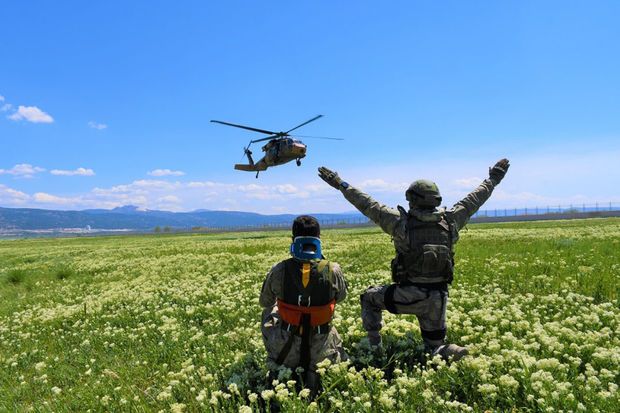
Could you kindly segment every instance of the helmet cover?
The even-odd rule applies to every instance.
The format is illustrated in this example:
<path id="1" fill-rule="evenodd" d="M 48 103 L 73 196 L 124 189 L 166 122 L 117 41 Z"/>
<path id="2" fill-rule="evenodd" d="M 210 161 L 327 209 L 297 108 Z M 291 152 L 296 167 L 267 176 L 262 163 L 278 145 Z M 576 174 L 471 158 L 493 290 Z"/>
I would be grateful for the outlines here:
<path id="1" fill-rule="evenodd" d="M 406 198 L 409 203 L 411 208 L 418 207 L 437 207 L 441 204 L 442 198 L 438 188 L 436 184 L 429 180 L 421 179 L 413 182 L 406 191 Z"/>

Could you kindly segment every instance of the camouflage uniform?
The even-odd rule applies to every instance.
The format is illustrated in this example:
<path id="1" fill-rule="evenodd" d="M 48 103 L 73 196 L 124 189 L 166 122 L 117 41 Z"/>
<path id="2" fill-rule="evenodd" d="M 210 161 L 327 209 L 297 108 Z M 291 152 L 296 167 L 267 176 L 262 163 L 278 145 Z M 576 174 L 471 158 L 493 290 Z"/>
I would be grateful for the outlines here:
<path id="1" fill-rule="evenodd" d="M 267 351 L 267 368 L 272 371 L 280 367 L 276 361 L 282 350 L 293 332 L 281 328 L 282 322 L 276 302 L 277 298 L 283 297 L 282 285 L 285 274 L 286 275 L 284 261 L 273 266 L 267 275 L 263 285 L 259 300 L 263 310 L 261 329 L 264 343 Z M 344 360 L 348 358 L 342 346 L 342 340 L 335 328 L 330 325 L 328 331 L 312 334 L 310 345 L 310 369 L 314 370 L 317 363 L 325 359 L 329 359 L 333 362 Z M 345 299 L 347 294 L 347 286 L 339 265 L 335 263 L 330 263 L 332 277 L 331 282 L 331 299 L 335 299 L 337 303 Z M 294 369 L 299 366 L 300 358 L 301 336 L 295 336 L 292 346 L 282 364 L 286 367 Z"/>
<path id="2" fill-rule="evenodd" d="M 446 329 L 446 309 L 448 293 L 447 283 L 433 284 L 418 284 L 412 285 L 388 285 L 369 287 L 361 297 L 362 315 L 363 325 L 371 342 L 379 343 L 382 324 L 382 310 L 386 309 L 386 291 L 391 287 L 393 291 L 393 303 L 398 313 L 415 314 L 418 318 L 423 339 L 427 348 L 436 349 L 445 343 Z M 349 185 L 339 188 L 347 200 L 366 216 L 382 228 L 382 230 L 391 236 L 397 250 L 407 249 L 409 245 L 409 236 L 406 227 L 408 214 L 400 207 L 400 211 L 380 204 L 368 195 Z M 455 243 L 458 238 L 458 231 L 464 227 L 470 218 L 490 196 L 495 186 L 491 179 L 485 179 L 480 186 L 448 210 L 438 209 L 427 211 L 412 209 L 408 213 L 423 221 L 432 221 L 443 215 L 455 232 L 452 239 Z"/>

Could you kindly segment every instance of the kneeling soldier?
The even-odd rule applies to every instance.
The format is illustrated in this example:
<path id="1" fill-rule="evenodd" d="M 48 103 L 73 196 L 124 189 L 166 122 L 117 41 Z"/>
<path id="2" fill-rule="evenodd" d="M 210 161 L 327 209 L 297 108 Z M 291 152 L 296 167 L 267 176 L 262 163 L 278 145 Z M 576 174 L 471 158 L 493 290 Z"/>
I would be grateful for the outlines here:
<path id="1" fill-rule="evenodd" d="M 449 285 L 453 280 L 454 246 L 458 239 L 458 232 L 463 228 L 470 218 L 491 195 L 493 190 L 503 178 L 509 167 L 508 159 L 502 159 L 489 169 L 489 179 L 484 180 L 476 189 L 448 210 L 439 207 L 442 199 L 436 184 L 426 180 L 419 180 L 412 183 L 406 191 L 406 198 L 409 203 L 409 211 L 399 206 L 397 210 L 380 204 L 368 195 L 344 182 L 336 173 L 324 167 L 319 168 L 319 176 L 334 188 L 339 189 L 348 201 L 391 236 L 396 250 L 396 255 L 391 264 L 393 284 L 368 288 L 361 298 L 363 328 L 367 331 L 369 343 L 376 346 L 381 345 L 382 309 L 397 314 L 415 314 L 418 319 L 426 351 L 447 358 L 459 359 L 467 354 L 466 348 L 446 343 L 446 309 Z"/>
<path id="2" fill-rule="evenodd" d="M 326 359 L 336 362 L 347 358 L 341 339 L 334 327 L 330 325 L 335 309 L 335 304 L 345 299 L 347 291 L 347 286 L 339 265 L 324 258 L 322 254 L 319 222 L 312 216 L 299 216 L 294 220 L 292 229 L 293 239 L 291 246 L 292 257 L 273 266 L 264 281 L 259 301 L 263 309 L 262 333 L 267 352 L 267 366 L 272 373 L 282 366 L 295 370 L 299 367 L 303 368 L 303 374 L 301 378 L 314 395 L 318 389 L 319 381 L 315 371 L 317 363 Z"/>

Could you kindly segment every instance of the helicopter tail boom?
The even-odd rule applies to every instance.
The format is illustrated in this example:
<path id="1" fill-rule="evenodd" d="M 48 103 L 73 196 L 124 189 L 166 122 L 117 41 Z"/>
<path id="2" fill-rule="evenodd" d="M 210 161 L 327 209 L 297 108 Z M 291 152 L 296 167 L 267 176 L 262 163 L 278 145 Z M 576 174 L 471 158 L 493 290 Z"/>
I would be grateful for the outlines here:
<path id="1" fill-rule="evenodd" d="M 266 165 L 259 163 L 257 163 L 252 165 L 248 164 L 236 164 L 234 165 L 234 169 L 244 171 L 250 171 L 254 172 L 263 171 L 267 169 Z"/>

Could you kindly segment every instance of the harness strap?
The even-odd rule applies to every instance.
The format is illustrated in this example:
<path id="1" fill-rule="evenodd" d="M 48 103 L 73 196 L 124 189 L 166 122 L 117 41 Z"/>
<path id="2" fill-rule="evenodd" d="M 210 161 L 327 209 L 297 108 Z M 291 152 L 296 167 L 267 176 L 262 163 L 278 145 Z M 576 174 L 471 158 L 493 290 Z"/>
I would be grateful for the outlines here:
<path id="1" fill-rule="evenodd" d="M 310 345 L 311 337 L 313 332 L 310 323 L 310 314 L 303 314 L 301 320 L 301 326 L 302 330 L 301 334 L 300 355 L 300 365 L 305 371 L 309 371 L 310 359 Z"/>
<path id="2" fill-rule="evenodd" d="M 295 330 L 294 333 L 289 336 L 289 338 L 281 350 L 276 360 L 276 364 L 280 365 L 284 364 L 283 363 L 290 351 L 294 340 L 294 338 L 298 333 L 301 326 L 295 326 Z"/>
<path id="3" fill-rule="evenodd" d="M 330 323 L 326 323 L 321 325 L 315 326 L 311 326 L 312 332 L 316 334 L 324 334 L 328 332 L 329 331 Z M 280 325 L 282 329 L 292 333 L 295 334 L 296 328 L 297 326 L 288 323 L 284 321 L 281 321 Z"/>

